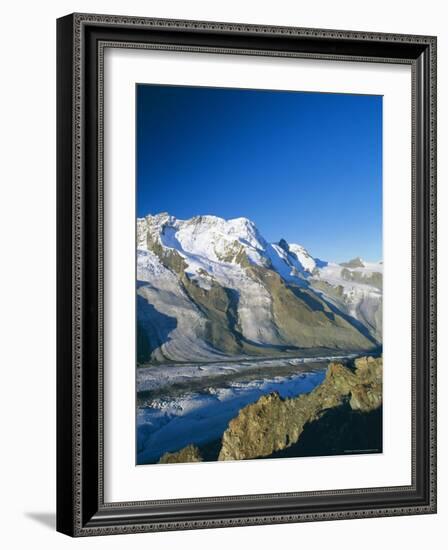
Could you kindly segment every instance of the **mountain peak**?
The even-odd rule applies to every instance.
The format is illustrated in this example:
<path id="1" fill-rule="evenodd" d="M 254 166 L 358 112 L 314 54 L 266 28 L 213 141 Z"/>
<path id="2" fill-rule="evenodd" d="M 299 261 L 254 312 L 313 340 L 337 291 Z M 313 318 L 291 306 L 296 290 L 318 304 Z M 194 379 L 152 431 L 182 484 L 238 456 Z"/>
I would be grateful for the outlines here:
<path id="1" fill-rule="evenodd" d="M 164 211 L 156 214 L 149 214 L 145 216 L 145 219 L 153 219 L 160 220 L 169 218 L 173 218 L 173 216 L 169 214 L 170 213 Z"/>
<path id="2" fill-rule="evenodd" d="M 289 252 L 289 246 L 286 240 L 282 238 L 281 238 L 278 244 L 285 252 Z"/>
<path id="3" fill-rule="evenodd" d="M 290 244 L 283 238 L 277 243 L 269 244 L 261 234 L 255 223 L 246 217 L 240 217 L 228 219 L 212 215 L 198 215 L 185 220 L 178 219 L 167 212 L 161 212 L 157 214 L 150 214 L 138 220 L 138 247 L 147 248 L 148 238 L 153 242 L 159 242 L 163 247 L 176 250 L 186 261 L 192 271 L 197 272 L 199 268 L 210 273 L 214 270 L 207 264 L 211 261 L 231 264 L 243 254 L 247 261 L 253 264 L 264 266 L 270 263 L 282 277 L 297 282 L 309 276 L 317 266 L 316 261 L 303 246 L 294 243 Z"/>
<path id="4" fill-rule="evenodd" d="M 230 223 L 244 227 L 253 227 L 254 229 L 255 225 L 254 222 L 249 219 L 245 217 L 238 217 L 236 218 L 231 218 L 227 221 Z"/>

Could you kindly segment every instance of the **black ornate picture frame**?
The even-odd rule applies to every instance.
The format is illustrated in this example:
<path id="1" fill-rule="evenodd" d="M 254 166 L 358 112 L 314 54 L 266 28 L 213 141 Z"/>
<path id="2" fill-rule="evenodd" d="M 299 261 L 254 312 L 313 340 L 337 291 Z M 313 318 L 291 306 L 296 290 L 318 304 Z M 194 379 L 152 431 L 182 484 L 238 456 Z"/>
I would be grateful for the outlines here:
<path id="1" fill-rule="evenodd" d="M 342 519 L 436 513 L 436 37 L 282 27 L 85 14 L 72 14 L 57 21 L 57 153 L 58 309 L 57 392 L 57 530 L 71 536 L 82 536 Z M 103 394 L 103 237 L 104 194 L 103 181 L 103 50 L 111 45 L 123 48 L 150 48 L 162 50 L 300 58 L 406 64 L 411 66 L 412 78 L 412 227 L 412 484 L 407 486 L 252 495 L 222 496 L 155 501 L 149 492 L 145 501 L 110 503 L 104 501 Z"/>

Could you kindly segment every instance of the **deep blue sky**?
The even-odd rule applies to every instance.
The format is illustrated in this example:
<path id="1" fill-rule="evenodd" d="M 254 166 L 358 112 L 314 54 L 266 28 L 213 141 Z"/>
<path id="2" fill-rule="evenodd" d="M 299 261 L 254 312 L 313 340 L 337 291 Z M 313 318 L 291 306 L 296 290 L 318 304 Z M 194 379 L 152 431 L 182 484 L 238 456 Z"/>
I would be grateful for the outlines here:
<path id="1" fill-rule="evenodd" d="M 137 85 L 137 213 L 138 217 L 165 211 L 183 220 L 199 214 L 212 214 L 227 218 L 244 216 L 254 221 L 265 238 L 273 243 L 284 237 L 287 241 L 303 244 L 313 255 L 326 260 L 341 261 L 358 256 L 372 260 L 382 259 L 382 97 L 376 96 L 153 85 Z"/>

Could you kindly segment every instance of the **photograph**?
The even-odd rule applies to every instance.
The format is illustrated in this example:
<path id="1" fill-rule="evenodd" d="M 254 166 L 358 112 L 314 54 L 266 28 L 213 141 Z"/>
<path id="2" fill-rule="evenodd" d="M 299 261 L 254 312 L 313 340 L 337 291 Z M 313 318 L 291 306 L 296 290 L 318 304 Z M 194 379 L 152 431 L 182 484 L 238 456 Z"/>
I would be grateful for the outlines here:
<path id="1" fill-rule="evenodd" d="M 344 520 L 437 514 L 437 198 L 437 35 L 419 24 L 403 30 L 401 13 L 383 30 L 384 17 L 370 30 L 376 11 L 352 27 L 341 19 L 330 25 L 303 18 L 305 5 L 295 19 L 283 24 L 271 14 L 265 18 L 204 19 L 91 13 L 74 12 L 57 18 L 56 204 L 57 262 L 56 530 L 73 537 L 202 530 L 290 523 L 312 524 Z"/>
<path id="2" fill-rule="evenodd" d="M 42 2 L 5 3 L 1 126 L 4 131 L 2 226 L 2 397 L 2 548 L 10 550 L 143 550 L 276 550 L 291 543 L 307 550 L 388 550 L 396 541 L 403 550 L 440 550 L 448 526 L 448 438 L 446 434 L 448 369 L 436 365 L 448 355 L 448 249 L 448 183 L 448 110 L 443 103 L 448 87 L 446 4 L 433 0 L 418 5 L 380 0 L 365 8 L 354 0 L 311 2 L 212 2 L 203 0 Z"/>
<path id="3" fill-rule="evenodd" d="M 136 465 L 310 457 L 383 453 L 382 389 L 383 385 L 382 312 L 383 308 L 383 96 L 372 95 L 137 83 L 135 87 L 136 221 L 135 270 Z"/>

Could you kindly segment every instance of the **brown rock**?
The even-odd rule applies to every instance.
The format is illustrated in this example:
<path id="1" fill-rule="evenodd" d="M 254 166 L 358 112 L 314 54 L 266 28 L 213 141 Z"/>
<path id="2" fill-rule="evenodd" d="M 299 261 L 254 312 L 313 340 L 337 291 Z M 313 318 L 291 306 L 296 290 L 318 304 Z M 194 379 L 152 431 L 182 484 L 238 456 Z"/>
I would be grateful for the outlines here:
<path id="1" fill-rule="evenodd" d="M 257 402 L 242 408 L 237 417 L 230 421 L 229 425 L 223 436 L 219 460 L 240 460 L 268 456 L 297 442 L 306 424 L 320 418 L 326 410 L 338 406 L 347 401 L 352 409 L 364 412 L 373 411 L 382 404 L 382 358 L 363 357 L 355 360 L 354 371 L 339 363 L 330 363 L 323 383 L 311 392 L 291 399 L 282 399 L 277 392 L 262 396 Z"/>
<path id="2" fill-rule="evenodd" d="M 203 460 L 199 450 L 195 445 L 188 445 L 188 446 L 176 452 L 172 453 L 167 452 L 159 459 L 159 464 L 176 463 L 200 462 Z"/>

